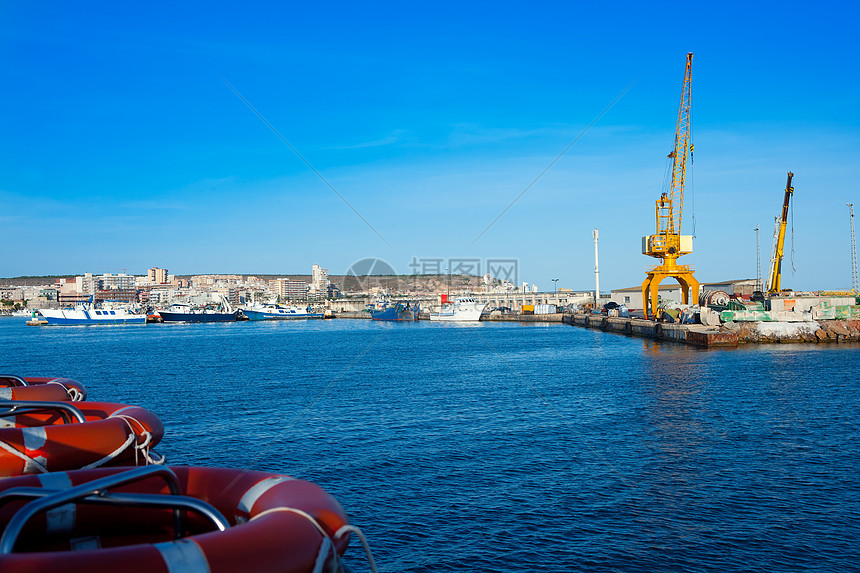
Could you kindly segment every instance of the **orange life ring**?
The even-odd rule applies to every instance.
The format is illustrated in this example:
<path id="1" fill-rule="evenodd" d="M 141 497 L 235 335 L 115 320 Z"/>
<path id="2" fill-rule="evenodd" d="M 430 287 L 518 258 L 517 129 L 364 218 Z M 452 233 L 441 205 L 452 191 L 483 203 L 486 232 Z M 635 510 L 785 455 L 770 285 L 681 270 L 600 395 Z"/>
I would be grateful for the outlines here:
<path id="1" fill-rule="evenodd" d="M 111 465 L 143 465 L 156 462 L 149 450 L 162 439 L 164 430 L 161 420 L 148 410 L 136 406 L 99 402 L 15 402 L 15 409 L 7 409 L 0 418 L 0 477 Z M 79 411 L 80 419 L 75 419 L 74 408 Z"/>
<path id="2" fill-rule="evenodd" d="M 340 570 L 340 559 L 349 544 L 349 531 L 354 530 L 340 504 L 319 486 L 299 479 L 264 472 L 222 468 L 161 466 L 133 469 L 122 475 L 123 468 L 104 468 L 12 478 L 0 481 L 0 527 L 4 531 L 0 543 L 0 571 L 7 573 L 55 573 L 62 571 L 145 573 L 184 571 L 283 573 Z M 219 530 L 199 514 L 188 510 L 180 540 L 175 538 L 173 499 L 166 481 L 168 472 L 175 476 L 179 495 L 208 503 L 224 518 L 226 529 Z M 42 503 L 42 510 L 26 507 L 29 501 L 3 492 L 18 487 L 49 488 L 66 501 L 33 495 Z M 106 498 L 158 493 L 159 507 L 118 506 Z M 95 489 L 87 489 L 93 480 L 103 480 L 95 495 L 83 498 Z M 131 483 L 119 481 L 132 472 L 141 477 Z M 113 480 L 116 486 L 104 486 L 104 480 Z"/>
<path id="3" fill-rule="evenodd" d="M 0 375 L 0 400 L 30 400 L 53 401 L 82 401 L 86 399 L 86 389 L 82 384 L 69 378 L 53 377 L 24 377 L 4 375 Z"/>

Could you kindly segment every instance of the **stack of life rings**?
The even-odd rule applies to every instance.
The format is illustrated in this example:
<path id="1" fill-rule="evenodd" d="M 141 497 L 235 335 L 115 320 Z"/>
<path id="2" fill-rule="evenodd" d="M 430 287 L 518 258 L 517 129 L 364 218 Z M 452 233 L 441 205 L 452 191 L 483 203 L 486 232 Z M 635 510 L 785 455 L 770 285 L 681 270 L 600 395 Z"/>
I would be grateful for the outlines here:
<path id="1" fill-rule="evenodd" d="M 88 400 L 85 387 L 72 379 L 0 375 L 0 570 L 4 573 L 31 573 L 67 571 L 180 572 L 344 572 L 343 558 L 353 532 L 362 542 L 371 571 L 377 571 L 362 531 L 351 525 L 341 505 L 319 486 L 290 476 L 229 468 L 169 466 L 151 449 L 161 441 L 165 430 L 158 416 L 141 407 Z"/>

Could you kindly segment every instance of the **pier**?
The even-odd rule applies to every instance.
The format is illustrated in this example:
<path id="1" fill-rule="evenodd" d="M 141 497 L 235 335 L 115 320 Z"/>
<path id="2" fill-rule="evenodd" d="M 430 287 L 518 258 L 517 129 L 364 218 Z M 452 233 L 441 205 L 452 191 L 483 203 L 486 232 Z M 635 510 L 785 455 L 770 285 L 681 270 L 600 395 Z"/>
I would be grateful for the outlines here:
<path id="1" fill-rule="evenodd" d="M 706 347 L 736 347 L 739 343 L 738 333 L 719 327 L 713 327 L 700 324 L 688 324 L 664 323 L 638 318 L 612 317 L 604 315 L 588 314 L 565 314 L 562 322 L 572 325 L 629 335 L 688 344 L 693 346 Z"/>
<path id="2" fill-rule="evenodd" d="M 860 320 L 826 320 L 795 322 L 732 322 L 717 326 L 658 322 L 639 318 L 612 317 L 594 314 L 565 314 L 562 321 L 566 324 L 628 335 L 687 344 L 693 346 L 709 348 L 714 347 L 733 347 L 748 343 L 826 343 L 830 342 L 851 343 L 860 342 Z"/>

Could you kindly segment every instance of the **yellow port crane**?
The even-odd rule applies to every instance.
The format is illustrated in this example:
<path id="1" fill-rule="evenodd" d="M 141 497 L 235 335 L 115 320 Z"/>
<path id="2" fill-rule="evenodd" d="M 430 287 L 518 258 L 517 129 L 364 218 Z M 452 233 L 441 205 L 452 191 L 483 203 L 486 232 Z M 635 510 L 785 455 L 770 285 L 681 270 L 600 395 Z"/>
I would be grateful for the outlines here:
<path id="1" fill-rule="evenodd" d="M 781 216 L 777 221 L 774 240 L 774 245 L 767 285 L 767 295 L 779 294 L 781 287 L 781 265 L 783 257 L 783 250 L 786 231 L 790 199 L 793 194 L 794 190 L 792 186 L 793 172 L 787 172 L 787 180 Z"/>
<path id="2" fill-rule="evenodd" d="M 699 283 L 693 275 L 693 271 L 689 265 L 677 265 L 677 258 L 692 251 L 692 235 L 680 235 L 682 216 L 686 166 L 688 150 L 692 158 L 693 145 L 690 139 L 691 79 L 692 51 L 687 56 L 683 87 L 676 126 L 674 150 L 668 156 L 672 161 L 672 178 L 668 193 L 664 190 L 661 196 L 656 202 L 656 230 L 655 234 L 642 237 L 642 253 L 660 259 L 662 263 L 647 270 L 647 277 L 642 284 L 643 306 L 646 318 L 657 316 L 659 283 L 667 277 L 674 277 L 680 284 L 683 290 L 682 296 L 684 304 L 689 304 L 690 292 L 698 297 Z"/>

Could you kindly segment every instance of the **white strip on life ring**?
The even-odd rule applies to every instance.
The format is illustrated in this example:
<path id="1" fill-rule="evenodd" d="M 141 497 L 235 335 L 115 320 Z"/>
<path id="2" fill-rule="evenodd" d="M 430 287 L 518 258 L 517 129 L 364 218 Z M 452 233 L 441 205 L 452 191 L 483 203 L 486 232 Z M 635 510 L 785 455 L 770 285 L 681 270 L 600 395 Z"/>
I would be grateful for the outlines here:
<path id="1" fill-rule="evenodd" d="M 289 481 L 294 479 L 288 476 L 277 476 L 262 480 L 247 490 L 240 500 L 237 507 L 238 510 L 250 514 L 252 507 L 261 496 L 267 491 L 276 485 L 285 481 Z"/>
<path id="2" fill-rule="evenodd" d="M 180 540 L 165 542 L 154 544 L 154 546 L 160 553 L 167 567 L 169 573 L 211 573 L 209 565 L 205 555 L 199 545 L 192 540 L 188 539 L 180 539 Z"/>
<path id="3" fill-rule="evenodd" d="M 46 428 L 43 426 L 39 426 L 35 427 L 27 427 L 21 428 L 24 446 L 27 450 L 37 450 L 44 446 L 47 441 Z"/>
<path id="4" fill-rule="evenodd" d="M 46 511 L 46 520 L 47 524 L 46 531 L 49 533 L 68 533 L 72 531 L 76 520 L 76 506 L 72 502 Z M 73 485 L 70 478 L 66 472 L 56 472 L 58 473 L 36 474 L 43 488 L 57 490 L 70 489 Z"/>

